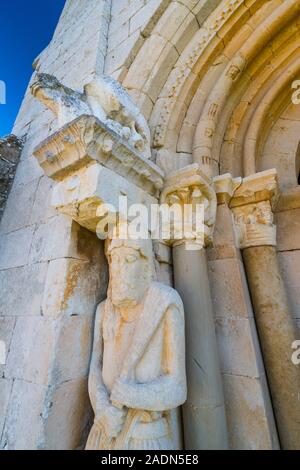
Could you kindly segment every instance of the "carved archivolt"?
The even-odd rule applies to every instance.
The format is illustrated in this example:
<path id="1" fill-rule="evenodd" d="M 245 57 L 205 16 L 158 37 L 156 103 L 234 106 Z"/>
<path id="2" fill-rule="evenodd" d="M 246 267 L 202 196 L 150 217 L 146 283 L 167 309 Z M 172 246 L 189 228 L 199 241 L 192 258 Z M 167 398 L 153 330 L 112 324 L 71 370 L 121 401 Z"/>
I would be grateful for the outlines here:
<path id="1" fill-rule="evenodd" d="M 296 50 L 299 39 L 299 3 L 292 0 L 278 3 L 274 0 L 267 2 L 255 0 L 248 2 L 232 1 L 221 1 L 216 9 L 202 22 L 198 31 L 193 35 L 177 61 L 169 70 L 163 85 L 157 89 L 156 84 L 158 75 L 166 74 L 161 56 L 155 62 L 148 77 L 141 86 L 140 90 L 146 96 L 151 88 L 151 99 L 155 103 L 149 120 L 152 133 L 152 146 L 158 162 L 168 172 L 186 164 L 188 158 L 199 163 L 207 174 L 232 172 L 236 175 L 243 175 L 243 141 L 254 112 L 260 103 L 265 103 L 265 96 L 281 74 L 293 79 L 299 68 L 291 70 L 292 58 L 288 59 L 288 54 Z M 145 59 L 149 68 L 149 54 L 143 59 L 142 50 L 147 45 L 147 40 L 124 78 L 124 85 L 130 89 L 139 90 L 139 85 L 136 79 L 139 75 L 139 70 L 145 70 Z M 260 170 L 253 165 L 259 156 L 259 145 L 254 145 L 250 136 L 244 155 L 248 163 L 248 149 L 251 145 L 251 163 L 244 165 L 245 171 L 249 174 Z M 259 119 L 260 126 L 256 134 L 264 139 L 269 130 L 266 126 L 268 119 Z M 163 49 L 161 55 L 171 42 L 176 48 L 176 28 Z M 270 105 L 278 99 L 275 93 L 271 98 Z M 192 14 L 198 8 L 190 5 Z M 190 24 L 187 20 L 186 27 L 187 34 Z M 282 85 L 287 90 L 289 83 Z M 245 93 L 251 89 L 252 95 Z M 287 99 L 282 105 L 288 105 Z"/>

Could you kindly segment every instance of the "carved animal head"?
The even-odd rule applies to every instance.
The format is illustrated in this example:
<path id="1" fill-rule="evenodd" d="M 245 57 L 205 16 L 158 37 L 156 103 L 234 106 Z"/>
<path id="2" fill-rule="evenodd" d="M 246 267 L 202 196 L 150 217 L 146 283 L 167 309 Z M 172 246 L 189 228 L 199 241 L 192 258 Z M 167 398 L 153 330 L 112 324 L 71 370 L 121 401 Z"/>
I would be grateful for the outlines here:
<path id="1" fill-rule="evenodd" d="M 41 93 L 47 93 L 47 91 L 63 91 L 64 89 L 63 85 L 57 80 L 57 78 L 51 75 L 43 73 L 38 73 L 35 77 L 34 82 L 30 85 L 31 92 L 34 97 L 39 97 L 37 96 Z"/>
<path id="2" fill-rule="evenodd" d="M 87 97 L 92 97 L 96 98 L 108 116 L 113 117 L 114 114 L 120 111 L 121 107 L 121 104 L 113 85 L 111 81 L 108 80 L 108 77 L 98 76 L 89 83 L 85 85 L 84 90 Z"/>

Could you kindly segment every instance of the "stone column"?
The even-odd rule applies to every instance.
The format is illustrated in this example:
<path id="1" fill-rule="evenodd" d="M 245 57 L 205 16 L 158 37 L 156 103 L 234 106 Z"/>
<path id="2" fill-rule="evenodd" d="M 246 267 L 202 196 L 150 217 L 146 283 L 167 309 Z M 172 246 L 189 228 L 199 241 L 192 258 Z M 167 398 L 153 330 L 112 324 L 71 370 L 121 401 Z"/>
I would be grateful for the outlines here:
<path id="1" fill-rule="evenodd" d="M 282 449 L 299 449 L 300 437 L 300 408 L 299 403 L 300 381 L 300 370 L 292 362 L 292 343 L 298 339 L 296 327 L 293 321 L 289 308 L 288 301 L 278 263 L 276 249 L 276 227 L 273 223 L 273 210 L 277 197 L 277 175 L 275 170 L 270 170 L 245 178 L 231 201 L 240 247 L 243 251 L 243 256 L 262 350 Z"/>
<path id="2" fill-rule="evenodd" d="M 208 276 L 205 248 L 211 241 L 216 211 L 216 196 L 210 181 L 206 176 L 202 174 L 197 164 L 193 164 L 172 174 L 167 178 L 161 200 L 168 203 L 192 204 L 195 209 L 195 203 L 203 204 L 205 208 L 203 234 L 197 233 L 187 229 L 181 240 L 172 241 L 173 249 L 174 275 L 175 287 L 183 299 L 185 311 L 186 331 L 186 358 L 188 393 L 187 401 L 183 407 L 184 434 L 185 448 L 189 450 L 214 449 L 224 449 L 228 448 L 227 428 L 223 390 L 218 354 L 211 297 Z"/>

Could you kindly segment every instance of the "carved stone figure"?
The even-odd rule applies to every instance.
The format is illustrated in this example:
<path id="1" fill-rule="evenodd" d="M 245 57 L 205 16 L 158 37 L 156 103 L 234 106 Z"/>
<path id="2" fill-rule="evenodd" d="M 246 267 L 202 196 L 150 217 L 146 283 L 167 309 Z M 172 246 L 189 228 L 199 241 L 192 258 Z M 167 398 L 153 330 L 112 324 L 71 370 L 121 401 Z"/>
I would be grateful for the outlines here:
<path id="1" fill-rule="evenodd" d="M 178 446 L 173 417 L 177 407 L 186 401 L 185 351 L 184 330 L 184 313 L 181 299 L 175 290 L 154 280 L 154 264 L 151 240 L 111 240 L 107 246 L 107 255 L 110 271 L 110 279 L 107 300 L 101 303 L 97 309 L 93 350 L 89 378 L 89 393 L 95 416 L 94 424 L 90 433 L 86 449 L 176 449 Z"/>
<path id="2" fill-rule="evenodd" d="M 151 157 L 150 146 L 150 133 L 148 125 L 144 117 L 132 101 L 124 89 L 117 81 L 110 77 L 104 76 L 97 76 L 89 83 L 85 85 L 83 94 L 65 86 L 58 81 L 56 77 L 48 74 L 41 73 L 36 75 L 35 79 L 30 87 L 33 95 L 43 103 L 57 116 L 59 125 L 61 127 L 83 114 L 96 116 L 99 120 L 125 140 L 142 154 L 146 158 Z"/>
<path id="3" fill-rule="evenodd" d="M 103 111 L 107 119 L 120 123 L 123 127 L 128 129 L 128 133 L 131 142 L 135 148 L 141 152 L 147 152 L 147 158 L 150 157 L 150 133 L 148 125 L 144 117 L 138 108 L 130 98 L 128 94 L 120 84 L 114 78 L 107 76 L 96 76 L 91 82 L 85 85 L 84 89 L 88 102 L 93 114 L 101 120 L 103 120 Z"/>
<path id="4" fill-rule="evenodd" d="M 241 248 L 245 248 L 249 246 L 260 246 L 267 245 L 276 246 L 276 227 L 273 222 L 273 214 L 270 202 L 268 201 L 262 201 L 257 203 L 256 203 L 234 208 L 233 210 L 235 223 L 235 229 L 238 243 Z"/>

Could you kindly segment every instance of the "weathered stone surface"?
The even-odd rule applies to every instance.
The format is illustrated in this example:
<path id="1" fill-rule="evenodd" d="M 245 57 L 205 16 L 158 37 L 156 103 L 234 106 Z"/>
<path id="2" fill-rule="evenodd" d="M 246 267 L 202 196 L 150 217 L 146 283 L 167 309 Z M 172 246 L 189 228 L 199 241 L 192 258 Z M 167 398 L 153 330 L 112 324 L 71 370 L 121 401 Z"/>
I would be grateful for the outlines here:
<path id="1" fill-rule="evenodd" d="M 6 373 L 6 377 L 12 379 L 17 379 L 41 385 L 47 386 L 51 372 L 51 365 L 54 352 L 57 331 L 58 325 L 52 319 L 41 317 L 18 317 L 16 323 L 11 343 L 10 351 L 7 358 Z"/>
<path id="2" fill-rule="evenodd" d="M 268 377 L 281 444 L 286 449 L 298 449 L 300 432 L 298 414 L 299 409 L 294 406 L 299 397 L 300 377 L 297 365 L 293 364 L 291 357 L 293 352 L 292 345 L 298 338 L 298 332 L 289 311 L 288 303 L 282 279 L 280 275 L 276 252 L 274 247 L 266 246 L 246 248 L 243 253 L 255 314 L 256 321 Z"/>
<path id="3" fill-rule="evenodd" d="M 62 127 L 83 115 L 90 115 L 94 116 L 102 122 L 111 130 L 125 140 L 134 148 L 140 152 L 146 158 L 150 158 L 150 133 L 148 125 L 140 111 L 131 100 L 123 87 L 112 77 L 100 75 L 93 78 L 93 80 L 84 86 L 84 93 L 80 93 L 65 86 L 58 81 L 56 77 L 48 74 L 37 74 L 30 87 L 32 94 L 49 108 L 58 117 L 58 126 Z"/>
<path id="4" fill-rule="evenodd" d="M 188 392 L 187 401 L 183 409 L 183 415 L 185 434 L 185 445 L 187 449 L 226 449 L 228 445 L 227 436 L 227 427 L 223 392 L 213 314 L 213 310 L 209 284 L 205 253 L 203 249 L 195 251 L 185 250 L 184 244 L 173 247 L 174 273 L 174 282 L 184 302 L 186 314 L 186 351 Z"/>
<path id="5" fill-rule="evenodd" d="M 10 196 L 8 199 L 4 216 L 2 217 L 1 226 L 1 233 L 8 233 L 30 225 L 31 217 L 37 189 L 39 180 L 37 179 L 25 185 L 20 185 L 16 187 L 10 192 Z"/>
<path id="6" fill-rule="evenodd" d="M 9 450 L 35 450 L 44 447 L 43 434 L 43 423 L 46 411 L 50 403 L 45 400 L 47 389 L 45 386 L 32 383 L 16 379 L 14 382 L 8 405 L 4 429 L 1 440 L 1 448 Z M 16 440 L 16 433 L 18 430 L 18 437 Z M 23 406 L 25 402 L 27 406 Z M 30 426 L 27 425 L 30 421 Z"/>
<path id="7" fill-rule="evenodd" d="M 12 134 L 0 139 L 0 220 L 4 210 L 4 206 L 9 193 L 20 157 L 21 152 L 24 144 L 24 140 L 20 139 Z"/>
<path id="8" fill-rule="evenodd" d="M 3 363 L 1 360 L 0 369 L 0 376 L 1 376 L 5 377 L 5 373 L 7 358 L 10 350 L 11 342 L 15 326 L 16 321 L 15 318 L 11 317 L 0 317 L 0 341 L 5 344 L 4 345 L 4 351 Z M 1 351 L 3 350 L 2 348 Z"/>
<path id="9" fill-rule="evenodd" d="M 45 280 L 48 267 L 48 263 L 36 263 L 38 264 L 15 268 L 0 271 L 0 288 L 1 292 L 0 303 L 0 315 L 5 316 L 36 316 L 41 314 L 41 310 L 44 287 Z M 19 287 L 22 286 L 22 291 Z"/>
<path id="10" fill-rule="evenodd" d="M 268 200 L 273 188 L 251 191 L 258 171 L 276 168 L 283 194 L 280 198 L 276 216 L 280 267 L 287 286 L 288 300 L 292 307 L 292 317 L 298 315 L 298 269 L 299 232 L 298 227 L 300 154 L 299 150 L 300 106 L 292 102 L 300 93 L 292 83 L 299 71 L 299 5 L 297 1 L 189 0 L 90 0 L 86 2 L 67 1 L 52 41 L 34 62 L 35 72 L 53 75 L 77 96 L 81 97 L 84 87 L 105 71 L 124 85 L 135 103 L 151 125 L 153 157 L 169 173 L 192 163 L 192 152 L 201 167 L 217 177 L 214 184 L 219 204 L 212 248 L 207 251 L 211 272 L 210 283 L 203 296 L 211 289 L 222 363 L 230 448 L 264 449 L 277 448 L 276 432 L 253 322 L 251 302 L 229 210 L 226 204 L 250 205 Z M 14 378 L 0 385 L 0 424 L 6 422 L 1 445 L 10 448 L 65 448 L 84 447 L 90 413 L 87 397 L 86 375 L 92 316 L 95 306 L 106 294 L 103 257 L 98 257 L 99 245 L 75 224 L 64 222 L 51 206 L 52 183 L 33 156 L 34 147 L 59 130 L 59 122 L 44 105 L 33 99 L 28 89 L 13 131 L 18 136 L 27 136 L 1 228 L 0 271 L 2 330 L 10 338 L 14 322 L 36 319 L 41 328 L 27 327 L 28 337 L 40 347 L 42 337 L 47 338 L 40 319 L 57 325 L 54 353 L 49 363 L 49 380 L 46 387 Z M 160 188 L 154 188 L 152 175 L 147 176 L 147 164 L 132 173 L 133 160 L 128 159 L 122 145 L 117 143 L 105 174 L 114 191 L 104 193 L 108 199 L 125 187 L 134 202 L 149 190 L 158 197 Z M 247 239 L 252 229 L 274 229 L 261 215 L 267 211 L 248 208 L 243 213 L 248 226 Z M 170 282 L 171 261 L 167 252 L 160 247 L 156 252 L 156 271 L 162 282 Z M 94 230 L 88 205 L 77 204 L 73 193 L 71 218 L 75 217 L 89 229 Z M 70 157 L 84 155 L 69 143 L 57 146 L 54 138 L 52 150 L 65 152 L 68 144 Z M 116 116 L 115 126 L 119 131 L 137 115 L 130 114 L 128 122 L 121 102 L 121 116 Z M 25 363 L 24 374 L 28 377 L 34 372 L 40 381 L 42 366 L 34 359 L 32 369 Z M 232 187 L 236 176 L 246 179 L 246 190 L 244 194 Z M 99 113 L 99 94 L 89 89 L 97 104 L 89 102 L 88 112 Z M 271 305 L 277 292 L 266 274 L 262 281 L 272 294 Z M 202 443 L 215 434 L 210 426 L 204 425 Z M 267 371 L 281 361 L 274 351 L 271 363 L 265 361 Z M 138 145 L 140 132 L 133 128 L 127 135 Z M 17 347 L 24 340 L 19 326 L 14 343 Z M 270 335 L 278 341 L 288 322 L 283 321 L 278 335 Z M 87 171 L 84 198 L 88 193 L 91 173 Z M 209 423 L 210 410 L 196 426 Z M 77 370 L 71 356 L 79 358 L 77 350 L 82 351 Z M 274 245 L 274 231 L 272 236 L 260 238 Z M 296 379 L 280 381 L 286 389 Z M 25 359 L 18 351 L 15 358 L 23 364 Z M 218 417 L 210 421 L 219 431 Z M 198 363 L 205 362 L 206 347 Z M 133 184 L 138 184 L 141 194 L 133 190 Z M 285 371 L 284 365 L 277 375 L 281 378 Z M 198 293 L 198 284 L 188 294 Z M 188 419 L 185 434 L 192 428 Z M 66 174 L 72 188 L 69 168 Z M 177 428 L 179 420 L 171 416 Z M 199 315 L 199 301 L 194 310 Z M 114 93 L 106 93 L 113 101 Z M 76 209 L 84 210 L 79 217 Z M 263 308 L 263 318 L 269 313 Z M 188 287 L 196 280 L 193 276 Z"/>
<path id="11" fill-rule="evenodd" d="M 227 318 L 233 318 L 242 319 L 252 315 L 251 303 L 249 297 L 245 291 L 247 285 L 242 266 L 240 261 L 236 259 L 220 259 L 209 262 L 209 271 L 212 293 L 212 297 L 214 305 L 214 311 L 216 318 L 222 318 L 225 322 Z M 239 288 L 231 289 L 232 279 L 235 279 L 235 285 L 241 287 Z"/>
<path id="12" fill-rule="evenodd" d="M 3 429 L 4 427 L 6 414 L 10 397 L 11 392 L 13 384 L 13 381 L 9 380 L 6 379 L 1 377 L 0 380 L 0 407 L 1 411 L 0 420 L 0 436 L 2 436 Z M 3 444 L 0 437 L 0 446 L 1 450 L 3 448 Z"/>
<path id="13" fill-rule="evenodd" d="M 34 233 L 34 229 L 32 226 L 27 228 L 22 228 L 18 230 L 11 233 L 7 234 L 0 235 L 0 270 L 25 266 L 28 262 L 29 258 L 29 254 Z"/>
<path id="14" fill-rule="evenodd" d="M 172 429 L 172 412 L 186 400 L 185 346 L 184 331 L 184 315 L 182 301 L 175 290 L 156 281 L 152 240 L 116 240 L 106 241 L 106 252 L 109 264 L 110 280 L 107 299 L 98 306 L 95 325 L 95 332 L 89 379 L 89 392 L 94 414 L 94 423 L 87 442 L 87 450 L 129 449 L 178 449 L 182 445 L 177 442 L 178 428 Z"/>
<path id="15" fill-rule="evenodd" d="M 294 251 L 280 252 L 278 254 L 278 258 L 279 264 L 284 282 L 286 287 L 287 292 L 289 301 L 291 306 L 291 313 L 294 319 L 300 319 L 300 300 L 299 296 L 300 284 L 300 250 L 292 250 Z"/>
<path id="16" fill-rule="evenodd" d="M 138 187 L 123 177 L 115 174 L 113 171 L 97 163 L 95 163 L 79 170 L 67 177 L 62 181 L 57 183 L 53 191 L 52 200 L 52 204 L 58 211 L 71 217 L 81 225 L 89 230 L 104 236 L 99 229 L 99 223 L 102 219 L 99 213 L 104 204 L 106 204 L 113 207 L 113 212 L 121 217 L 127 216 L 124 214 L 120 214 L 120 198 L 125 196 L 128 209 L 134 204 L 138 203 L 142 204 L 150 211 L 151 204 L 155 204 L 158 201 L 146 191 Z"/>
<path id="17" fill-rule="evenodd" d="M 295 250 L 299 249 L 300 225 L 300 208 L 288 210 L 276 213 L 275 218 L 276 223 L 277 227 L 278 236 L 277 243 L 278 251 L 288 251 Z"/>
<path id="18" fill-rule="evenodd" d="M 91 316 L 94 312 L 95 302 L 100 299 L 102 293 L 105 291 L 107 283 L 107 270 L 99 248 L 99 253 L 94 263 L 81 260 L 69 259 L 64 258 L 51 261 L 49 264 L 42 305 L 42 309 L 43 315 L 56 318 L 62 315 L 76 316 L 81 315 Z M 98 269 L 101 265 L 101 270 Z"/>
<path id="19" fill-rule="evenodd" d="M 30 249 L 29 262 L 33 264 L 65 257 L 87 260 L 87 256 L 80 248 L 82 229 L 68 217 L 64 215 L 56 215 L 48 220 L 47 222 L 38 226 L 33 235 Z"/>
<path id="20" fill-rule="evenodd" d="M 227 374 L 223 375 L 225 393 L 229 435 L 230 448 L 237 450 L 279 450 L 279 445 L 273 415 L 273 411 L 270 404 L 269 405 L 262 402 L 260 397 L 261 393 L 258 379 L 253 379 L 246 376 L 238 376 Z"/>
<path id="21" fill-rule="evenodd" d="M 83 449 L 86 439 L 91 420 L 92 413 L 87 392 L 87 378 L 79 378 L 74 380 L 70 380 L 55 387 L 49 394 L 49 400 L 51 400 L 47 413 L 47 419 L 45 425 L 45 439 L 43 447 L 48 450 L 60 450 Z"/>

